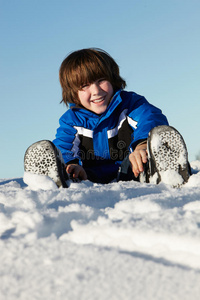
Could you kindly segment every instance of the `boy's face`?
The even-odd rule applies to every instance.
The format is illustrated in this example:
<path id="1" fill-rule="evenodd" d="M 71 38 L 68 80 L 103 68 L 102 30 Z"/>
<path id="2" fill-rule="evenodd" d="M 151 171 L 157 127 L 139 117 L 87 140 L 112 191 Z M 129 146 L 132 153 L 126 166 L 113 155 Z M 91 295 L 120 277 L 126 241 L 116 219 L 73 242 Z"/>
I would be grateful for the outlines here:
<path id="1" fill-rule="evenodd" d="M 97 114 L 101 114 L 104 113 L 108 106 L 113 95 L 113 88 L 110 82 L 104 79 L 99 79 L 92 83 L 84 84 L 78 92 L 78 96 L 82 106 L 91 111 Z"/>

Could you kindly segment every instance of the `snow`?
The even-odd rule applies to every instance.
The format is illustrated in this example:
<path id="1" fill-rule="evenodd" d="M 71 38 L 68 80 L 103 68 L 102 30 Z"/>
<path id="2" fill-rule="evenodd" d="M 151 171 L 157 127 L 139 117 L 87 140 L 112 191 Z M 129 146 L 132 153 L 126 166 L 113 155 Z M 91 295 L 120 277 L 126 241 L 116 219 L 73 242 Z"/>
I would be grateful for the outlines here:
<path id="1" fill-rule="evenodd" d="M 174 189 L 167 184 L 161 183 L 157 185 L 134 182 L 115 182 L 107 185 L 95 184 L 88 181 L 77 183 L 71 183 L 68 189 L 58 189 L 52 181 L 44 176 L 32 176 L 32 185 L 27 186 L 24 182 L 31 183 L 29 175 L 25 173 L 24 178 L 0 179 L 0 247 L 1 251 L 0 260 L 0 299 L 76 299 L 102 299 L 150 300 L 161 299 L 190 299 L 194 300 L 199 299 L 200 291 L 200 161 L 191 162 L 193 174 L 185 185 L 178 189 Z"/>
<path id="2" fill-rule="evenodd" d="M 179 174 L 174 170 L 167 170 L 165 171 L 160 171 L 161 179 L 162 177 L 162 182 L 166 183 L 166 184 L 174 186 L 173 185 L 173 184 L 170 183 L 175 183 L 175 186 L 179 186 L 182 185 L 184 180 L 183 179 L 181 175 Z"/>
<path id="3" fill-rule="evenodd" d="M 36 191 L 39 190 L 43 189 L 44 190 L 48 190 L 57 189 L 57 186 L 56 183 L 50 179 L 55 177 L 53 175 L 51 178 L 47 176 L 38 174 L 31 174 L 28 172 L 24 172 L 23 180 L 31 189 Z"/>

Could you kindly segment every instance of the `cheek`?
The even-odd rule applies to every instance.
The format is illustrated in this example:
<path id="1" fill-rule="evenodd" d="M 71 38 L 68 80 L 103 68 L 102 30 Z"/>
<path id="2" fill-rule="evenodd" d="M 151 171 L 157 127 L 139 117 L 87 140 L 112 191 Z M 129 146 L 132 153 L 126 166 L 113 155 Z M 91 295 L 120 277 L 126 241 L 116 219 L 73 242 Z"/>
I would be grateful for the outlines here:
<path id="1" fill-rule="evenodd" d="M 84 98 L 84 92 L 80 91 L 78 91 L 78 97 L 81 102 Z"/>
<path id="2" fill-rule="evenodd" d="M 102 89 L 108 93 L 108 94 L 112 95 L 113 93 L 113 88 L 110 82 L 108 82 L 108 81 L 104 83 L 102 87 Z"/>
<path id="3" fill-rule="evenodd" d="M 78 98 L 80 99 L 81 92 L 79 90 L 77 93 Z"/>
<path id="4" fill-rule="evenodd" d="M 78 93 L 78 97 L 81 104 L 84 106 L 87 104 L 90 99 L 90 96 L 88 92 L 84 91 L 79 91 Z"/>
<path id="5" fill-rule="evenodd" d="M 109 83 L 107 87 L 108 89 L 108 93 L 111 97 L 112 96 L 114 91 L 113 92 L 113 88 L 111 84 Z"/>

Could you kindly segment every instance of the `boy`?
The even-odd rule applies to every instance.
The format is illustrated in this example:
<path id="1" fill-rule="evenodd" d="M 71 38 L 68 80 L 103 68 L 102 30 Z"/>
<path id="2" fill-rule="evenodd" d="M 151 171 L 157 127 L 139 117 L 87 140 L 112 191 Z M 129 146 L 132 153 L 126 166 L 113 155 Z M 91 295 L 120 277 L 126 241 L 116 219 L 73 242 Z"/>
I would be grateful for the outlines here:
<path id="1" fill-rule="evenodd" d="M 188 179 L 189 175 L 186 146 L 181 136 L 174 128 L 168 126 L 168 121 L 159 109 L 147 102 L 145 98 L 133 92 L 123 91 L 127 83 L 120 77 L 118 65 L 110 55 L 101 49 L 90 48 L 72 52 L 61 64 L 59 75 L 62 91 L 62 100 L 69 108 L 60 119 L 60 126 L 57 131 L 56 138 L 53 142 L 45 141 L 38 142 L 29 147 L 25 155 L 25 171 L 35 173 L 48 175 L 60 186 L 66 187 L 66 181 L 69 177 L 73 179 L 88 180 L 99 183 L 109 183 L 115 179 L 122 180 L 135 180 L 159 183 L 162 179 L 162 171 L 176 172 L 179 178 L 175 185 L 185 183 Z M 52 164 L 44 164 L 49 158 Z M 39 156 L 43 160 L 38 163 Z M 151 143 L 154 136 L 154 144 Z"/>

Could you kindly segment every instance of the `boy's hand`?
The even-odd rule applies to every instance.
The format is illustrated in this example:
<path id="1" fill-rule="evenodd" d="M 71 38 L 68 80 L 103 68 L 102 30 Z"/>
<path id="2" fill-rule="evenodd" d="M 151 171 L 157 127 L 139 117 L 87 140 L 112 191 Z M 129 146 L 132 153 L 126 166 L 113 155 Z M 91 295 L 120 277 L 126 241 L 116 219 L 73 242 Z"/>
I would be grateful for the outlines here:
<path id="1" fill-rule="evenodd" d="M 66 168 L 66 172 L 72 176 L 72 178 L 76 179 L 78 178 L 82 180 L 87 180 L 87 175 L 83 167 L 77 164 L 68 164 Z"/>
<path id="2" fill-rule="evenodd" d="M 139 173 L 143 172 L 144 171 L 143 164 L 145 164 L 147 161 L 147 143 L 143 143 L 143 144 L 138 145 L 135 149 L 129 156 L 129 160 L 131 164 L 132 168 L 132 170 L 136 178 L 138 177 Z"/>

